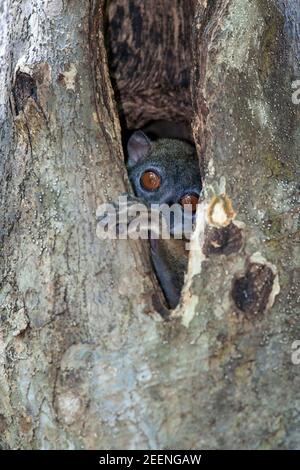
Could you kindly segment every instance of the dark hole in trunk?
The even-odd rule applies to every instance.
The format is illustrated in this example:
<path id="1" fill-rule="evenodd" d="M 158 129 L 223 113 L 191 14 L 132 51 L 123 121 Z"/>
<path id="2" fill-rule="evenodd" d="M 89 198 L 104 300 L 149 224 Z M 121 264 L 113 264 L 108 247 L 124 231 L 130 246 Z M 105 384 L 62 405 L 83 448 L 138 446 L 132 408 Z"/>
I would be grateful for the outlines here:
<path id="1" fill-rule="evenodd" d="M 194 0 L 118 0 L 108 0 L 106 6 L 106 41 L 109 59 L 110 73 L 116 97 L 120 117 L 123 129 L 137 129 L 154 120 L 182 121 L 191 122 L 193 116 L 190 91 L 191 59 L 191 36 L 194 11 Z"/>
<path id="2" fill-rule="evenodd" d="M 124 150 L 130 179 L 137 196 L 146 199 L 149 204 L 154 202 L 171 204 L 178 203 L 185 194 L 200 193 L 202 188 L 199 165 L 194 145 L 191 129 L 193 114 L 190 86 L 192 59 L 191 39 L 195 0 L 112 0 L 106 2 L 106 27 L 105 36 L 111 78 L 121 125 Z M 185 241 L 171 239 L 151 243 L 151 250 L 153 266 L 166 298 L 169 307 L 174 309 L 178 305 L 189 253 L 184 249 Z M 155 180 L 156 187 L 149 194 L 142 191 L 146 188 L 140 188 L 139 169 L 147 161 L 152 170 L 152 174 L 143 180 L 149 184 Z M 184 140 L 186 147 L 182 147 L 188 156 L 182 157 L 177 147 L 168 146 L 156 147 L 155 159 L 151 154 L 156 142 L 162 139 Z M 151 152 L 147 147 L 147 143 L 140 134 L 132 144 L 133 159 L 136 166 L 133 168 L 128 145 L 128 141 L 138 129 L 143 129 L 152 143 Z M 158 197 L 162 187 L 167 187 L 165 193 Z M 161 189 L 156 186 L 161 183 Z"/>

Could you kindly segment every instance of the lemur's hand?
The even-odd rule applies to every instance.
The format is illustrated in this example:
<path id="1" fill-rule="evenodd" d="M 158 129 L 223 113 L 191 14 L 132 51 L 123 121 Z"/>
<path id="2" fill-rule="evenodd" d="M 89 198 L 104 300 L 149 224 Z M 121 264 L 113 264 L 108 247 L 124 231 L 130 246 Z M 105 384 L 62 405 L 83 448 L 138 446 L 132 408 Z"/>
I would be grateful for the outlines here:
<path id="1" fill-rule="evenodd" d="M 170 238 L 170 232 L 167 219 L 164 217 L 164 213 L 158 205 L 152 205 L 148 202 L 137 197 L 125 193 L 120 196 L 117 201 L 105 205 L 98 209 L 97 214 L 97 229 L 99 238 L 101 232 L 105 234 L 104 238 L 109 238 L 109 234 L 114 238 L 149 239 Z"/>

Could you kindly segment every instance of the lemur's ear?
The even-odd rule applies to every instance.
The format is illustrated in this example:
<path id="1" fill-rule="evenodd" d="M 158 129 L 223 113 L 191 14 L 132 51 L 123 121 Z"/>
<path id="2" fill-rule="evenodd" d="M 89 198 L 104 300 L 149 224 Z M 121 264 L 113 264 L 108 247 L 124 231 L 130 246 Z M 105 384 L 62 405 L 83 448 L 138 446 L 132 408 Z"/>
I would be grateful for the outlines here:
<path id="1" fill-rule="evenodd" d="M 151 140 L 140 130 L 133 133 L 128 142 L 127 147 L 128 156 L 128 160 L 127 164 L 129 168 L 133 167 L 137 163 L 142 161 L 149 153 L 151 148 Z"/>

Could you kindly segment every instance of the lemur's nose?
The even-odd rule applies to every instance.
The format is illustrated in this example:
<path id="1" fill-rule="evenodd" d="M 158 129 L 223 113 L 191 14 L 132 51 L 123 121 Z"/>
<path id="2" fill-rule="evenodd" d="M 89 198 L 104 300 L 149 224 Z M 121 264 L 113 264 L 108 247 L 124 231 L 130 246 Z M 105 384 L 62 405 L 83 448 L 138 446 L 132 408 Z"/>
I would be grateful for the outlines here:
<path id="1" fill-rule="evenodd" d="M 173 192 L 169 191 L 168 193 L 164 194 L 164 195 L 162 199 L 164 199 L 160 202 L 167 204 L 169 206 L 173 205 L 176 201 Z"/>

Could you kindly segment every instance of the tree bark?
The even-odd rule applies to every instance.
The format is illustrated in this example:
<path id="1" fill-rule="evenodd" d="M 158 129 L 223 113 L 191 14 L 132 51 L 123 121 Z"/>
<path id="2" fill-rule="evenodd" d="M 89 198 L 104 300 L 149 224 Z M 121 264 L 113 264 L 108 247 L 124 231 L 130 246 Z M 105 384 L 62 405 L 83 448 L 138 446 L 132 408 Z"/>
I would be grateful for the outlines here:
<path id="1" fill-rule="evenodd" d="M 181 306 L 165 321 L 155 308 L 162 298 L 149 264 L 147 249 L 141 242 L 101 240 L 96 237 L 96 211 L 99 204 L 116 199 L 121 192 L 129 190 L 123 156 L 119 122 L 108 71 L 104 38 L 104 0 L 28 2 L 4 0 L 0 13 L 0 204 L 1 269 L 0 274 L 0 441 L 3 448 L 42 449 L 231 448 L 298 448 L 300 440 L 299 413 L 299 368 L 291 359 L 293 341 L 300 340 L 297 284 L 299 245 L 297 197 L 300 108 L 292 102 L 292 81 L 299 79 L 299 9 L 292 0 L 238 0 L 196 1 L 192 35 L 192 79 L 193 129 L 205 182 L 205 201 L 199 214 Z"/>

